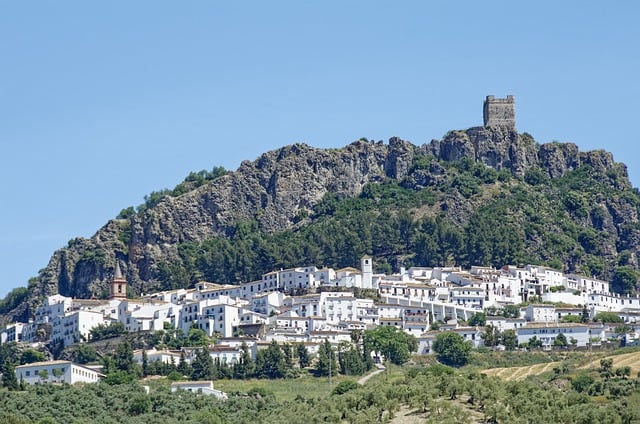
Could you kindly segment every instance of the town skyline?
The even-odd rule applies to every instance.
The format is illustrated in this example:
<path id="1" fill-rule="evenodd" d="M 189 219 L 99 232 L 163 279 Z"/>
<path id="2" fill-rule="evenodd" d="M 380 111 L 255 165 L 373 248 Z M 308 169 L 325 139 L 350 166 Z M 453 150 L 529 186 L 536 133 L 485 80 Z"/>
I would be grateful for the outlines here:
<path id="1" fill-rule="evenodd" d="M 320 5 L 203 5 L 180 6 L 145 2 L 130 5 L 120 1 L 101 6 L 72 1 L 54 5 L 40 4 L 37 10 L 11 1 L 0 6 L 0 36 L 9 41 L 3 47 L 9 65 L 1 82 L 0 176 L 6 183 L 0 192 L 3 199 L 0 250 L 0 297 L 15 287 L 22 287 L 47 264 L 53 252 L 75 237 L 89 237 L 122 209 L 142 203 L 145 194 L 178 184 L 189 172 L 221 166 L 231 170 L 266 151 L 297 142 L 333 149 L 363 137 L 384 141 L 395 135 L 420 145 L 449 131 L 481 125 L 482 98 L 488 95 L 516 95 L 518 130 L 530 132 L 540 144 L 555 140 L 575 142 L 582 150 L 607 149 L 617 161 L 627 162 L 632 185 L 640 186 L 640 170 L 632 161 L 639 146 L 629 128 L 638 113 L 636 76 L 640 66 L 635 50 L 640 38 L 634 19 L 640 6 L 630 1 L 605 8 L 597 2 L 557 4 L 550 2 L 505 7 L 501 2 L 431 5 L 415 1 L 396 7 L 360 2 L 331 2 Z"/>

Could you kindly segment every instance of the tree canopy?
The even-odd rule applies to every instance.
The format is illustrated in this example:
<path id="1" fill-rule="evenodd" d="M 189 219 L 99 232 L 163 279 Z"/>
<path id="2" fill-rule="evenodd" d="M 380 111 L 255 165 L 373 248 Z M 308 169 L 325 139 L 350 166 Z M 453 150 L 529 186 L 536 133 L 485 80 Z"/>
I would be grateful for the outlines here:
<path id="1" fill-rule="evenodd" d="M 432 348 L 436 353 L 438 360 L 444 364 L 458 367 L 466 364 L 469 360 L 472 348 L 471 341 L 465 341 L 463 336 L 451 331 L 447 331 L 438 334 Z"/>
<path id="2" fill-rule="evenodd" d="M 409 359 L 411 352 L 417 351 L 418 344 L 414 336 L 408 334 L 398 329 L 394 326 L 378 326 L 376 329 L 365 331 L 365 341 L 370 351 L 376 352 L 379 355 L 381 355 L 395 364 L 400 365 L 404 363 Z"/>

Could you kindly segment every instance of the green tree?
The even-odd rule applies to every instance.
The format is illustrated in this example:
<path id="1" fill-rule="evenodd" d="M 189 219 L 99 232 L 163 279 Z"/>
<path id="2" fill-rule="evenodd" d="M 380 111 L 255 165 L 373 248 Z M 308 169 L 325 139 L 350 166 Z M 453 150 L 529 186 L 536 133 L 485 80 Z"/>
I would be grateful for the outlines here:
<path id="1" fill-rule="evenodd" d="M 187 362 L 185 353 L 181 352 L 179 361 L 177 367 L 177 371 L 183 375 L 186 376 L 190 376 L 193 371 L 191 364 Z"/>
<path id="2" fill-rule="evenodd" d="M 571 379 L 571 385 L 573 389 L 579 393 L 582 393 L 587 391 L 595 381 L 593 377 L 587 374 L 582 373 Z"/>
<path id="3" fill-rule="evenodd" d="M 469 318 L 468 323 L 471 326 L 485 326 L 486 322 L 486 314 L 482 312 L 476 312 Z"/>
<path id="4" fill-rule="evenodd" d="M 338 348 L 338 361 L 340 369 L 340 373 L 346 375 L 360 375 L 365 373 L 369 369 L 366 361 L 359 349 L 351 342 L 341 342 Z"/>
<path id="5" fill-rule="evenodd" d="M 214 378 L 215 372 L 214 363 L 212 358 L 209 352 L 206 348 L 200 348 L 195 351 L 195 356 L 191 364 L 192 371 L 191 374 L 191 378 L 194 380 L 210 380 Z"/>
<path id="6" fill-rule="evenodd" d="M 214 358 L 214 378 L 219 379 L 232 378 L 233 374 L 231 369 L 226 362 L 221 361 L 219 358 Z"/>
<path id="7" fill-rule="evenodd" d="M 595 321 L 599 321 L 603 323 L 624 323 L 623 319 L 618 316 L 615 312 L 611 312 L 603 311 L 604 312 L 599 312 L 595 315 L 594 320 Z"/>
<path id="8" fill-rule="evenodd" d="M 234 378 L 242 379 L 246 379 L 250 377 L 254 374 L 254 364 L 251 357 L 248 346 L 244 340 L 241 345 L 241 354 L 239 359 L 237 363 L 235 364 L 233 372 L 234 372 Z"/>
<path id="9" fill-rule="evenodd" d="M 358 388 L 362 386 L 356 382 L 352 380 L 346 380 L 341 382 L 332 390 L 331 394 L 334 395 L 341 395 L 350 391 Z"/>
<path id="10" fill-rule="evenodd" d="M 622 339 L 622 343 L 624 343 L 626 334 L 631 333 L 634 331 L 632 327 L 628 325 L 624 324 L 626 325 L 619 326 L 615 328 L 616 339 L 617 338 L 618 338 Z"/>
<path id="11" fill-rule="evenodd" d="M 630 366 L 624 366 L 622 367 L 616 368 L 614 372 L 617 377 L 621 377 L 625 379 L 631 375 L 631 370 Z"/>
<path id="12" fill-rule="evenodd" d="M 137 394 L 130 399 L 128 403 L 128 414 L 131 416 L 136 416 L 144 414 L 150 412 L 152 406 L 151 401 L 146 394 Z"/>
<path id="13" fill-rule="evenodd" d="M 300 368 L 305 368 L 309 366 L 311 358 L 310 357 L 309 352 L 304 343 L 298 343 L 296 346 L 296 352 L 298 357 L 298 361 Z"/>
<path id="14" fill-rule="evenodd" d="M 0 315 L 6 314 L 19 305 L 27 298 L 28 294 L 28 289 L 25 287 L 18 287 L 10 291 L 4 298 L 0 300 Z"/>
<path id="15" fill-rule="evenodd" d="M 125 328 L 123 323 L 119 322 L 113 322 L 108 325 L 100 324 L 90 329 L 89 334 L 89 341 L 97 341 L 109 338 L 116 337 L 125 333 Z"/>
<path id="16" fill-rule="evenodd" d="M 22 415 L 6 412 L 7 413 L 2 413 L 2 415 L 0 415 L 0 421 L 4 424 L 32 424 L 32 421 L 28 419 L 23 417 Z"/>
<path id="17" fill-rule="evenodd" d="M 520 307 L 516 305 L 505 305 L 502 309 L 500 314 L 506 318 L 519 318 L 520 316 Z"/>
<path id="18" fill-rule="evenodd" d="M 200 329 L 194 325 L 189 330 L 185 346 L 195 347 L 202 346 L 207 346 L 209 342 L 207 335 L 205 331 Z"/>
<path id="19" fill-rule="evenodd" d="M 38 376 L 40 380 L 41 383 L 46 383 L 49 377 L 49 374 L 47 370 L 45 369 L 38 371 Z"/>
<path id="20" fill-rule="evenodd" d="M 61 368 L 54 368 L 52 371 L 52 373 L 57 382 L 60 382 L 60 378 L 64 375 L 64 373 Z"/>
<path id="21" fill-rule="evenodd" d="M 620 266 L 615 269 L 611 284 L 612 291 L 622 294 L 629 294 L 635 291 L 636 289 L 639 276 L 638 271 L 634 270 L 631 266 L 626 265 L 624 266 Z"/>
<path id="22" fill-rule="evenodd" d="M 6 358 L 2 364 L 0 371 L 2 375 L 2 383 L 4 387 L 8 388 L 8 390 L 18 390 L 18 383 L 17 378 L 15 372 L 15 368 L 12 362 L 7 358 Z"/>
<path id="23" fill-rule="evenodd" d="M 290 369 L 293 367 L 293 350 L 290 343 L 285 343 L 279 347 L 281 348 L 284 357 L 285 363 L 287 368 Z"/>
<path id="24" fill-rule="evenodd" d="M 560 320 L 561 323 L 583 323 L 582 319 L 583 319 L 582 315 L 564 315 Z"/>
<path id="25" fill-rule="evenodd" d="M 566 347 L 568 344 L 567 338 L 566 337 L 563 333 L 559 333 L 554 340 L 553 345 L 556 347 Z"/>
<path id="26" fill-rule="evenodd" d="M 574 349 L 576 348 L 578 340 L 573 337 L 570 337 L 569 342 Z"/>
<path id="27" fill-rule="evenodd" d="M 525 172 L 524 180 L 528 184 L 535 186 L 541 185 L 547 183 L 549 178 L 545 171 L 539 167 L 535 166 L 535 167 L 528 168 Z"/>
<path id="28" fill-rule="evenodd" d="M 365 343 L 367 343 L 367 349 L 371 351 L 376 352 L 378 356 L 382 355 L 387 359 L 397 365 L 401 365 L 409 359 L 411 352 L 417 351 L 418 344 L 414 336 L 408 334 L 398 329 L 394 326 L 379 326 L 374 329 L 365 331 Z"/>
<path id="29" fill-rule="evenodd" d="M 93 346 L 85 344 L 79 344 L 75 351 L 75 361 L 81 364 L 85 364 L 96 361 L 98 358 L 96 350 Z"/>
<path id="30" fill-rule="evenodd" d="M 471 342 L 463 340 L 465 338 L 455 332 L 447 331 L 437 335 L 433 345 L 433 350 L 436 352 L 438 360 L 444 364 L 457 367 L 465 365 L 469 361 L 472 348 Z"/>
<path id="31" fill-rule="evenodd" d="M 586 305 L 584 305 L 582 310 L 581 317 L 581 322 L 584 323 L 588 323 L 590 319 L 590 315 Z"/>
<path id="32" fill-rule="evenodd" d="M 613 368 L 613 359 L 611 358 L 600 359 L 600 369 L 599 369 L 601 377 L 602 377 L 606 380 L 608 380 L 614 375 Z"/>
<path id="33" fill-rule="evenodd" d="M 256 371 L 256 375 L 263 378 L 275 379 L 278 378 L 284 378 L 287 374 L 288 369 L 284 354 L 282 350 L 276 341 L 272 340 L 267 349 L 258 351 L 255 364 Z"/>
<path id="34" fill-rule="evenodd" d="M 515 330 L 511 329 L 507 330 L 506 330 L 502 333 L 501 340 L 501 344 L 504 346 L 507 351 L 514 351 L 517 346 L 517 335 Z"/>
<path id="35" fill-rule="evenodd" d="M 117 346 L 114 359 L 115 359 L 115 367 L 119 370 L 128 373 L 136 373 L 136 366 L 137 364 L 134 359 L 133 350 L 131 344 L 128 340 L 125 340 Z"/>
<path id="36" fill-rule="evenodd" d="M 498 328 L 492 325 L 486 325 L 484 331 L 481 335 L 482 341 L 483 339 L 484 346 L 489 347 L 494 347 L 500 344 L 501 340 L 501 334 Z"/>
<path id="37" fill-rule="evenodd" d="M 328 339 L 324 339 L 326 340 L 320 345 L 318 353 L 318 357 L 316 365 L 314 371 L 314 375 L 318 376 L 327 376 L 331 374 L 337 374 L 339 370 L 338 369 L 333 349 Z"/>
<path id="38" fill-rule="evenodd" d="M 133 206 L 129 206 L 129 207 L 122 209 L 117 216 L 116 219 L 128 219 L 136 213 L 135 209 Z"/>
<path id="39" fill-rule="evenodd" d="M 528 345 L 529 349 L 541 348 L 543 345 L 543 344 L 542 340 L 538 339 L 537 336 L 532 336 L 528 341 Z"/>
<path id="40" fill-rule="evenodd" d="M 20 358 L 20 362 L 22 365 L 32 363 L 38 362 L 42 362 L 46 360 L 44 353 L 37 351 L 33 349 L 26 349 L 22 354 Z"/>
<path id="41" fill-rule="evenodd" d="M 1 364 L 8 360 L 13 364 L 19 363 L 21 359 L 21 355 L 22 351 L 21 351 L 17 342 L 8 342 L 0 344 L 0 364 Z"/>
<path id="42" fill-rule="evenodd" d="M 143 349 L 142 354 L 142 373 L 145 377 L 149 375 L 150 371 L 149 363 L 147 354 L 146 349 Z"/>

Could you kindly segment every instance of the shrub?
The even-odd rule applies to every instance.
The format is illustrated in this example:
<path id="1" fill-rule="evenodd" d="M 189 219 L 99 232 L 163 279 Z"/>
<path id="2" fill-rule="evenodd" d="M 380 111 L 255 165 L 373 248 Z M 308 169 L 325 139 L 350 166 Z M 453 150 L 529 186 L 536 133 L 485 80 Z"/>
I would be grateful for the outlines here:
<path id="1" fill-rule="evenodd" d="M 247 393 L 247 395 L 254 397 L 265 397 L 271 394 L 268 390 L 262 387 L 252 387 Z"/>
<path id="2" fill-rule="evenodd" d="M 594 383 L 595 379 L 591 376 L 587 374 L 581 374 L 576 377 L 571 379 L 571 385 L 573 389 L 579 393 L 587 392 L 590 386 Z"/>
<path id="3" fill-rule="evenodd" d="M 435 364 L 423 370 L 425 374 L 430 374 L 436 376 L 449 375 L 453 375 L 454 371 L 455 370 L 451 367 L 441 364 Z"/>
<path id="4" fill-rule="evenodd" d="M 332 391 L 332 395 L 340 395 L 346 393 L 359 387 L 360 387 L 360 384 L 352 380 L 347 380 L 340 382 Z"/>

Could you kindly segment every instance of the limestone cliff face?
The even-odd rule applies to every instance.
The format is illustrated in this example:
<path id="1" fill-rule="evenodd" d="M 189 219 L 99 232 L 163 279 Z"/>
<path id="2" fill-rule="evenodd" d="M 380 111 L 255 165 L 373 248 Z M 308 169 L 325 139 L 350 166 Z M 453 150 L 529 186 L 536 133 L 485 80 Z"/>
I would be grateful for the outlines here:
<path id="1" fill-rule="evenodd" d="M 432 142 L 429 151 L 440 160 L 449 161 L 457 161 L 466 157 L 489 166 L 498 170 L 505 168 L 511 170 L 514 175 L 519 177 L 523 176 L 526 169 L 537 164 L 539 160 L 535 143 L 528 140 L 523 140 L 515 130 L 507 127 L 477 127 L 464 131 L 450 131 L 441 142 L 437 141 Z"/>
<path id="2" fill-rule="evenodd" d="M 264 231 L 273 232 L 291 228 L 302 211 L 310 211 L 329 191 L 341 197 L 357 196 L 366 184 L 394 179 L 418 188 L 442 182 L 446 170 L 436 161 L 432 161 L 427 169 L 411 170 L 416 155 L 433 156 L 440 161 L 456 161 L 467 158 L 497 169 L 508 169 L 515 177 L 523 177 L 529 168 L 536 166 L 544 170 L 550 178 L 559 178 L 582 164 L 588 164 L 596 171 L 605 175 L 609 169 L 622 167 L 624 177 L 611 182 L 612 186 L 629 187 L 625 166 L 615 163 L 611 155 L 605 152 L 579 152 L 576 145 L 555 143 L 539 146 L 529 137 L 525 137 L 506 127 L 478 128 L 450 132 L 443 138 L 419 147 L 395 137 L 388 144 L 360 140 L 340 149 L 318 149 L 302 144 L 291 145 L 265 153 L 253 162 L 244 161 L 237 170 L 177 197 L 166 197 L 153 207 L 126 220 L 111 220 L 90 239 L 78 238 L 54 253 L 48 265 L 39 276 L 40 283 L 33 291 L 30 298 L 56 293 L 78 297 L 103 296 L 112 277 L 116 259 L 120 262 L 124 273 L 135 291 L 139 293 L 156 289 L 154 278 L 159 261 L 177 255 L 177 244 L 229 235 L 238 221 L 255 220 Z M 602 198 L 605 217 L 597 224 L 621 231 L 617 224 L 626 220 L 638 220 L 636 210 L 625 205 L 610 204 Z M 466 213 L 474 209 L 463 197 L 453 194 L 446 199 L 441 208 L 463 221 Z"/>

